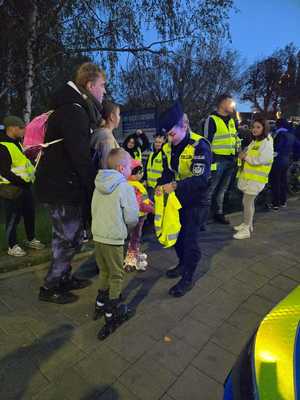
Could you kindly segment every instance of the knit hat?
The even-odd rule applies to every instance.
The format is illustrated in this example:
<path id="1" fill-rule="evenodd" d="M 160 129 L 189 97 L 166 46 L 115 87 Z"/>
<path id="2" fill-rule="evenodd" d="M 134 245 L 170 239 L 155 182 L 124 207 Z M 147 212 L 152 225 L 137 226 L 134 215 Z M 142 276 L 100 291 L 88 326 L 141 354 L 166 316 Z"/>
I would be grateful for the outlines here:
<path id="1" fill-rule="evenodd" d="M 23 120 L 17 116 L 11 115 L 4 118 L 3 123 L 6 129 L 9 127 L 14 127 L 25 128 L 25 124 Z"/>

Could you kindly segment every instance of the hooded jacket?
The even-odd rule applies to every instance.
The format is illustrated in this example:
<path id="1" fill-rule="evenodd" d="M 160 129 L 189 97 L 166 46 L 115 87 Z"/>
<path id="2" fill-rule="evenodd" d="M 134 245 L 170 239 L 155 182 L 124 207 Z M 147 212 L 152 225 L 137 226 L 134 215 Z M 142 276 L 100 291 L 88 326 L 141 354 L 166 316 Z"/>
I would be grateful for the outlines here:
<path id="1" fill-rule="evenodd" d="M 90 150 L 90 145 L 91 127 L 95 125 L 94 116 L 89 99 L 79 91 L 73 82 L 68 82 L 65 86 L 55 93 L 51 101 L 51 107 L 54 111 L 49 118 L 45 138 L 45 142 L 50 142 L 62 138 L 63 140 L 46 148 L 40 162 L 36 175 L 36 190 L 39 200 L 44 203 L 57 204 L 72 204 L 79 205 L 84 204 L 89 208 L 94 186 L 94 179 L 95 175 L 93 171 Z"/>
<path id="2" fill-rule="evenodd" d="M 115 245 L 123 245 L 128 235 L 128 230 L 132 229 L 137 225 L 139 216 L 139 209 L 134 190 L 128 183 L 126 179 L 122 174 L 115 170 L 106 170 L 99 171 L 95 180 L 95 188 L 92 201 L 92 232 L 94 241 L 106 244 Z"/>

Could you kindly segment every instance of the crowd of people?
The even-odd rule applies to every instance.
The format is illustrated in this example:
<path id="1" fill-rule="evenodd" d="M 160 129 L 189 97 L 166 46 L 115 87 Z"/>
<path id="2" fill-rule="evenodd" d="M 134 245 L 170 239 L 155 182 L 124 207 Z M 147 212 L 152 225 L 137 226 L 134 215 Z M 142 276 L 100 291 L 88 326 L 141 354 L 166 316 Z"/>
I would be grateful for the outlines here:
<path id="1" fill-rule="evenodd" d="M 216 110 L 203 123 L 200 134 L 193 132 L 181 104 L 177 101 L 160 116 L 158 130 L 151 145 L 146 134 L 140 129 L 127 137 L 121 146 L 113 135 L 120 122 L 120 105 L 104 100 L 106 80 L 104 71 L 92 63 L 84 63 L 77 71 L 75 80 L 67 83 L 53 95 L 50 106 L 53 111 L 48 117 L 44 142 L 49 144 L 43 151 L 38 164 L 28 158 L 21 144 L 25 125 L 19 117 L 9 116 L 4 119 L 5 132 L 0 136 L 0 194 L 5 206 L 8 255 L 23 257 L 26 253 L 17 241 L 17 226 L 23 216 L 27 236 L 26 247 L 42 250 L 44 246 L 35 236 L 35 221 L 33 185 L 38 201 L 48 208 L 52 229 L 52 258 L 49 269 L 39 293 L 39 300 L 62 304 L 73 302 L 79 298 L 72 292 L 87 287 L 91 282 L 87 279 L 80 279 L 72 273 L 71 263 L 74 256 L 80 249 L 86 232 L 90 230 L 95 247 L 94 265 L 96 274 L 100 269 L 99 289 L 95 304 L 95 319 L 105 316 L 105 323 L 99 333 L 99 340 L 104 339 L 134 313 L 122 301 L 122 285 L 125 273 L 135 270 L 144 271 L 148 265 L 147 256 L 141 249 L 143 226 L 147 219 L 154 223 L 158 239 L 167 247 L 174 245 L 178 260 L 177 265 L 165 273 L 169 279 L 178 278 L 178 282 L 170 288 L 169 295 L 182 298 L 193 287 L 195 271 L 201 259 L 200 236 L 211 217 L 217 223 L 230 224 L 224 213 L 224 197 L 237 173 L 237 187 L 243 194 L 243 219 L 233 235 L 235 239 L 249 239 L 254 231 L 255 200 L 270 182 L 272 195 L 272 209 L 276 211 L 287 206 L 287 171 L 291 155 L 299 157 L 300 129 L 293 134 L 286 120 L 279 120 L 273 133 L 266 120 L 256 116 L 252 122 L 250 135 L 240 135 L 238 124 L 234 117 L 234 101 L 228 93 L 218 97 Z M 147 150 L 147 160 L 142 156 Z"/>

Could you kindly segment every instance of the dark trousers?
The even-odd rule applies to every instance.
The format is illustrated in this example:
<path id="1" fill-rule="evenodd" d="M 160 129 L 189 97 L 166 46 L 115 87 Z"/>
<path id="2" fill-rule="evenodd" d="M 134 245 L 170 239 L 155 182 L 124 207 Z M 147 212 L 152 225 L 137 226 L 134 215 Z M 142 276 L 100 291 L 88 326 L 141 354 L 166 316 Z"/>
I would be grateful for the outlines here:
<path id="1" fill-rule="evenodd" d="M 281 163 L 274 162 L 270 175 L 270 179 L 272 196 L 272 202 L 273 206 L 279 207 L 281 205 L 285 204 L 287 200 L 287 196 L 288 186 L 287 181 L 288 161 L 284 162 L 279 162 Z"/>
<path id="2" fill-rule="evenodd" d="M 81 248 L 83 237 L 83 225 L 82 210 L 81 206 L 69 205 L 46 205 L 49 210 L 52 226 L 52 259 L 49 271 L 45 279 L 45 286 L 49 288 L 59 286 L 60 280 L 71 273 L 71 262 L 74 256 Z"/>
<path id="3" fill-rule="evenodd" d="M 5 199 L 4 202 L 6 225 L 6 235 L 8 244 L 10 248 L 17 244 L 17 227 L 20 222 L 21 218 L 23 217 L 26 235 L 28 240 L 30 241 L 34 238 L 35 232 L 35 212 L 34 199 L 30 188 L 24 189 L 19 197 L 13 200 L 9 200 Z"/>
<path id="4" fill-rule="evenodd" d="M 217 160 L 217 170 L 212 173 L 212 177 L 211 184 L 209 188 L 208 193 L 209 201 L 212 206 L 213 210 L 216 214 L 223 214 L 224 210 L 224 198 L 227 191 L 229 187 L 234 173 L 236 168 L 236 163 L 234 157 L 228 157 L 228 159 L 224 158 Z"/>
<path id="5" fill-rule="evenodd" d="M 183 268 L 183 277 L 188 280 L 191 280 L 198 264 L 201 259 L 201 251 L 199 242 L 200 238 L 200 227 L 204 224 L 207 217 L 208 206 L 204 206 L 200 208 L 184 208 L 180 210 L 180 221 L 182 226 L 175 246 L 176 253 L 179 259 L 179 263 Z"/>

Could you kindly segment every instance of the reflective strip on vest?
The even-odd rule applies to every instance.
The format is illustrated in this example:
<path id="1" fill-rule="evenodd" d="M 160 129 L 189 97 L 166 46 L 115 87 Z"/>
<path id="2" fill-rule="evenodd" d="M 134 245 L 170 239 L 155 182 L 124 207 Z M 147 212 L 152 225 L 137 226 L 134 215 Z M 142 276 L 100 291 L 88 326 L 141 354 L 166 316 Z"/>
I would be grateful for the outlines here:
<path id="1" fill-rule="evenodd" d="M 0 142 L 0 144 L 7 148 L 9 152 L 12 161 L 11 166 L 11 171 L 16 175 L 21 178 L 26 182 L 34 182 L 35 175 L 35 171 L 34 167 L 29 160 L 18 147 L 18 146 L 13 143 L 9 142 Z M 0 175 L 0 184 L 9 184 L 10 182 L 5 178 Z"/>
<path id="2" fill-rule="evenodd" d="M 177 239 L 181 228 L 179 213 L 179 209 L 182 207 L 179 201 L 174 192 L 173 192 L 168 195 L 155 195 L 155 217 L 154 222 L 156 235 L 160 243 L 166 248 L 170 247 L 176 244 Z"/>
<path id="3" fill-rule="evenodd" d="M 138 148 L 133 152 L 134 156 L 134 159 L 137 160 L 142 161 L 142 153 L 140 148 Z"/>
<path id="4" fill-rule="evenodd" d="M 237 141 L 237 137 L 238 139 L 235 123 L 233 118 L 229 119 L 228 127 L 223 119 L 215 115 L 211 115 L 211 117 L 214 121 L 216 126 L 216 132 L 215 132 L 211 147 L 213 152 L 218 155 L 235 155 L 238 146 Z"/>
<path id="5" fill-rule="evenodd" d="M 181 154 L 179 158 L 178 172 L 174 170 L 176 180 L 182 180 L 194 176 L 191 170 L 192 164 L 194 157 L 195 152 L 195 148 L 199 142 L 203 137 L 195 133 L 191 133 L 190 137 L 194 140 L 194 144 L 188 144 L 184 149 Z M 171 145 L 167 142 L 163 147 L 163 151 L 167 158 L 169 169 L 172 170 L 171 165 Z"/>
<path id="6" fill-rule="evenodd" d="M 269 313 L 259 326 L 256 336 L 254 354 L 254 359 L 255 375 L 258 398 L 260 400 L 286 399 L 289 400 L 299 400 L 300 396 L 300 371 L 299 367 L 300 361 L 299 329 L 300 325 L 300 286 L 293 291 Z"/>
<path id="7" fill-rule="evenodd" d="M 154 155 L 153 151 L 149 156 L 147 163 L 147 185 L 150 187 L 155 188 L 157 184 L 157 180 L 162 176 L 163 169 L 162 152 L 161 152 L 155 157 L 153 161 L 152 160 Z"/>

